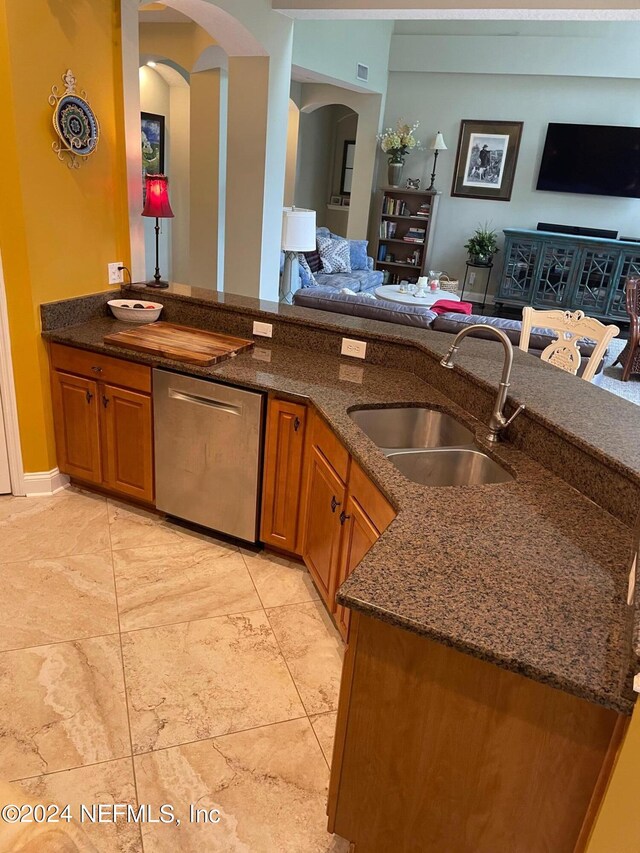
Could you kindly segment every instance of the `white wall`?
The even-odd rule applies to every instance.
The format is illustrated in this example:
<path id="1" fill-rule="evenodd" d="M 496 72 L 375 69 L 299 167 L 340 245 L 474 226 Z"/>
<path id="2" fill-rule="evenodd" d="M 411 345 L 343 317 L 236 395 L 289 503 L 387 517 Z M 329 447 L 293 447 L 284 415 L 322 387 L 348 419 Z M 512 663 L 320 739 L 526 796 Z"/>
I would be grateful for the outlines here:
<path id="1" fill-rule="evenodd" d="M 390 75 L 385 125 L 393 123 L 398 116 L 420 120 L 423 138 L 428 139 L 438 130 L 442 130 L 449 149 L 439 155 L 436 186 L 442 193 L 432 257 L 433 266 L 461 279 L 464 275 L 466 255 L 463 245 L 478 224 L 487 221 L 499 231 L 507 227 L 535 228 L 538 221 L 613 229 L 631 236 L 640 234 L 640 200 L 536 191 L 535 186 L 548 122 L 590 123 L 640 125 L 640 85 L 638 81 L 566 77 L 423 73 L 395 73 Z M 453 198 L 450 194 L 461 119 L 523 120 L 524 125 L 511 202 Z M 414 152 L 408 159 L 404 175 L 427 178 L 433 162 L 427 152 Z M 492 291 L 498 281 L 502 258 L 499 254 L 493 276 Z M 381 160 L 379 176 L 382 183 L 386 163 Z"/>
<path id="2" fill-rule="evenodd" d="M 169 132 L 171 143 L 169 159 L 170 197 L 175 216 L 171 221 L 172 237 L 171 247 L 172 263 L 171 279 L 177 282 L 188 282 L 189 268 L 190 200 L 190 182 L 189 177 L 190 155 L 190 87 L 186 86 L 170 86 L 170 119 Z"/>
<path id="3" fill-rule="evenodd" d="M 294 197 L 296 206 L 316 210 L 316 221 L 318 226 L 326 225 L 327 204 L 329 200 L 333 162 L 333 150 L 336 122 L 336 112 L 339 108 L 335 106 L 324 106 L 310 113 L 299 112 L 299 127 L 297 175 Z"/>
<path id="4" fill-rule="evenodd" d="M 363 91 L 386 92 L 388 61 L 393 22 L 388 21 L 340 21 L 296 20 L 294 28 L 292 64 L 309 70 L 326 77 L 326 82 L 333 81 L 346 83 Z M 369 79 L 365 83 L 356 78 L 356 63 L 362 63 L 369 66 Z"/>
<path id="5" fill-rule="evenodd" d="M 462 279 L 467 255 L 463 245 L 479 223 L 489 222 L 499 232 L 508 227 L 535 228 L 538 221 L 618 230 L 622 235 L 640 235 L 640 200 L 535 191 L 535 187 L 548 122 L 624 125 L 640 125 L 640 68 L 635 47 L 640 36 L 640 23 L 427 21 L 397 23 L 392 42 L 384 126 L 392 125 L 400 117 L 420 120 L 419 138 L 428 143 L 438 129 L 443 132 L 449 150 L 439 155 L 435 188 L 442 192 L 432 258 L 432 265 Z M 511 202 L 454 198 L 450 195 L 461 119 L 524 121 L 524 125 Z M 404 177 L 419 177 L 428 184 L 432 165 L 431 152 L 411 152 L 404 170 Z M 497 256 L 491 289 L 495 291 L 500 275 L 502 255 Z M 378 183 L 385 182 L 386 160 L 379 155 Z M 608 76 L 612 68 L 619 77 Z"/>

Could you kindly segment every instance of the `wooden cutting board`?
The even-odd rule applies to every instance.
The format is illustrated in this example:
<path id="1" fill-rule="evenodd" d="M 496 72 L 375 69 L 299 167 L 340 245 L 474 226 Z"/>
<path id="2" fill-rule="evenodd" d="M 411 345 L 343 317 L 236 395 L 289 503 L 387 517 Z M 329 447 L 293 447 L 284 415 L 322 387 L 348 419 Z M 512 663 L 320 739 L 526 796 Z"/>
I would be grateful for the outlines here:
<path id="1" fill-rule="evenodd" d="M 159 321 L 105 336 L 104 342 L 111 345 L 123 347 L 131 350 L 154 354 L 175 360 L 203 366 L 210 366 L 232 355 L 254 347 L 253 341 L 234 337 L 223 334 L 200 330 Z"/>

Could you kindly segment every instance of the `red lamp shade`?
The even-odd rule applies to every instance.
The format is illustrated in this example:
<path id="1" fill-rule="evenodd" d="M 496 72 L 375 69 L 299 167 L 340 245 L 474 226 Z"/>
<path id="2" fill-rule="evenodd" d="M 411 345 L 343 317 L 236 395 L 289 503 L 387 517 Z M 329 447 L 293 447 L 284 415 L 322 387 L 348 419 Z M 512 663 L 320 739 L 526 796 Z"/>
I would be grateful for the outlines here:
<path id="1" fill-rule="evenodd" d="M 146 196 L 144 208 L 142 212 L 142 216 L 162 218 L 172 218 L 174 215 L 170 205 L 168 193 L 168 179 L 166 175 L 152 174 L 145 175 L 145 184 Z"/>

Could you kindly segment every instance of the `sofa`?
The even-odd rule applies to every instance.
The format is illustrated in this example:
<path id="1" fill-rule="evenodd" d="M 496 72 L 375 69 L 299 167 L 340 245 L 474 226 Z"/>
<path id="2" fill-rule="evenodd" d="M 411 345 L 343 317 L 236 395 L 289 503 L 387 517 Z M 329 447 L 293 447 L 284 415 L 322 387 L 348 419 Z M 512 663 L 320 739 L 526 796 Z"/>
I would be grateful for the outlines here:
<path id="1" fill-rule="evenodd" d="M 320 287 L 306 287 L 293 294 L 293 304 L 299 306 L 415 327 L 456 334 L 468 325 L 479 325 L 502 329 L 515 347 L 519 345 L 521 331 L 520 320 L 481 315 L 454 313 L 437 314 L 424 306 L 393 302 L 379 299 L 369 293 L 346 294 L 332 288 Z M 552 330 L 538 327 L 532 330 L 528 352 L 539 358 L 543 350 L 558 337 Z M 588 338 L 580 341 L 581 365 L 577 373 L 580 377 L 596 344 Z M 475 329 L 471 336 L 495 340 L 491 333 Z M 596 377 L 593 381 L 597 384 L 604 365 L 604 358 L 597 369 Z"/>
<path id="2" fill-rule="evenodd" d="M 316 253 L 300 253 L 299 288 L 320 287 L 333 291 L 339 291 L 346 288 L 357 293 L 369 291 L 382 284 L 383 278 L 383 272 L 374 269 L 374 259 L 366 254 L 367 240 L 347 240 L 350 251 L 351 270 L 347 272 L 327 272 L 321 269 L 316 271 L 308 269 L 305 260 Z M 335 238 L 339 236 L 332 233 L 325 227 L 317 227 L 316 232 L 316 238 Z"/>

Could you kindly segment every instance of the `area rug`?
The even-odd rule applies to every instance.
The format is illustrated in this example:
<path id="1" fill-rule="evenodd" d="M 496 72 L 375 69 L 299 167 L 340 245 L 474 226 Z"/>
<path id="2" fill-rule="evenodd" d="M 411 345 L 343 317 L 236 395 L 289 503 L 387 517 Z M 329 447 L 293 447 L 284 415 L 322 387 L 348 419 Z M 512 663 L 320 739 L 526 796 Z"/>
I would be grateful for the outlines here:
<path id="1" fill-rule="evenodd" d="M 634 375 L 626 382 L 621 381 L 623 367 L 621 365 L 613 366 L 614 362 L 624 347 L 626 342 L 623 338 L 611 341 L 603 372 L 603 378 L 599 384 L 601 388 L 626 399 L 640 406 L 640 375 Z"/>

